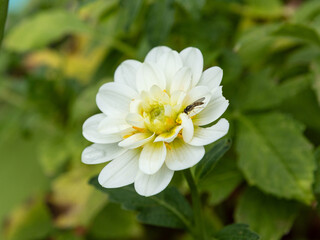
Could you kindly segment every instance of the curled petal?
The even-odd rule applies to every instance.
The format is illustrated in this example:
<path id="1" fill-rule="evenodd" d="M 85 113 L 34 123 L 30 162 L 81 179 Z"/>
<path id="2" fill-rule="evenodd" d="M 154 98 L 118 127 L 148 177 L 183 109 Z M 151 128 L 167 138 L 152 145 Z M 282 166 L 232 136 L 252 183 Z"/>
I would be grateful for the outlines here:
<path id="1" fill-rule="evenodd" d="M 175 92 L 176 91 L 181 91 L 186 92 L 189 90 L 191 83 L 192 77 L 192 73 L 189 67 L 183 67 L 177 72 L 176 73 L 174 77 L 174 81 L 171 82 L 170 92 L 171 94 Z"/>
<path id="2" fill-rule="evenodd" d="M 161 141 L 169 143 L 173 141 L 177 136 L 182 129 L 183 128 L 180 124 L 179 126 L 177 126 L 172 129 L 168 132 L 163 133 L 159 135 L 155 138 L 154 142 L 159 142 Z"/>
<path id="3" fill-rule="evenodd" d="M 196 127 L 195 130 L 194 135 L 192 139 L 189 143 L 191 145 L 196 146 L 200 146 L 209 144 L 221 138 L 226 135 L 229 129 L 229 124 L 227 120 L 225 119 L 220 119 L 216 124 L 210 127 L 206 128 Z"/>
<path id="4" fill-rule="evenodd" d="M 140 114 L 134 113 L 129 113 L 126 117 L 126 122 L 132 126 L 140 128 L 145 128 L 144 120 L 142 116 Z"/>
<path id="5" fill-rule="evenodd" d="M 177 138 L 171 143 L 170 144 L 167 150 L 167 156 L 165 162 L 168 168 L 175 171 L 186 169 L 191 167 L 198 163 L 203 157 L 205 153 L 204 147 L 202 146 L 193 146 L 188 144 L 181 140 L 182 139 Z"/>
<path id="6" fill-rule="evenodd" d="M 140 152 L 137 150 L 129 150 L 112 161 L 106 166 L 102 170 L 99 175 L 98 180 L 101 185 L 106 188 L 116 188 L 128 185 L 133 183 L 139 171 L 138 162 Z"/>
<path id="7" fill-rule="evenodd" d="M 183 65 L 190 68 L 192 72 L 192 86 L 196 86 L 200 79 L 202 73 L 203 67 L 203 57 L 201 52 L 199 49 L 191 47 L 189 47 L 180 52 L 180 55 L 182 59 L 183 63 Z"/>
<path id="8" fill-rule="evenodd" d="M 211 100 L 208 104 L 202 111 L 197 114 L 193 120 L 194 124 L 200 126 L 206 125 L 218 119 L 226 110 L 230 102 L 223 97 L 221 97 L 213 100 L 212 98 Z"/>
<path id="9" fill-rule="evenodd" d="M 150 50 L 145 59 L 145 62 L 158 63 L 158 62 L 162 55 L 168 52 L 172 51 L 169 47 L 163 46 L 158 46 L 160 47 L 156 47 Z"/>
<path id="10" fill-rule="evenodd" d="M 83 163 L 88 164 L 97 164 L 109 161 L 121 155 L 128 150 L 120 147 L 119 147 L 117 143 L 112 143 L 114 144 L 91 144 L 93 145 L 87 147 L 82 153 L 81 159 Z"/>
<path id="11" fill-rule="evenodd" d="M 194 131 L 194 126 L 192 121 L 190 117 L 184 113 L 183 113 L 179 115 L 182 122 L 181 125 L 183 129 L 182 130 L 182 135 L 183 139 L 186 143 L 190 142 L 193 137 Z"/>
<path id="12" fill-rule="evenodd" d="M 195 87 L 189 91 L 182 104 L 186 106 L 192 104 L 196 101 L 202 98 L 204 98 L 202 107 L 203 109 L 210 100 L 212 95 L 212 94 L 208 89 L 207 87 L 203 86 L 197 86 Z"/>
<path id="13" fill-rule="evenodd" d="M 150 175 L 146 174 L 141 171 L 139 171 L 134 183 L 135 191 L 136 189 L 137 193 L 143 196 L 151 196 L 156 194 L 160 192 L 165 189 L 170 182 L 173 176 L 174 173 L 175 172 L 167 168 L 165 164 L 163 164 L 159 171 L 154 174 Z"/>
<path id="14" fill-rule="evenodd" d="M 154 134 L 148 133 L 136 133 L 120 142 L 119 141 L 119 146 L 122 147 L 131 149 L 139 147 L 153 140 L 154 138 Z"/>
<path id="15" fill-rule="evenodd" d="M 163 142 L 159 142 L 155 143 L 151 142 L 151 143 L 146 144 L 143 148 L 140 155 L 139 162 L 139 169 L 146 174 L 153 174 L 157 172 L 161 167 L 163 164 L 166 157 L 166 148 L 164 143 Z"/>
<path id="16" fill-rule="evenodd" d="M 155 85 L 159 87 L 163 90 L 166 88 L 166 80 L 164 75 L 162 71 L 155 65 L 151 63 L 143 63 L 141 67 L 139 69 L 137 73 L 137 88 L 139 92 L 145 91 L 149 91 L 152 86 Z"/>
<path id="17" fill-rule="evenodd" d="M 167 88 L 169 88 L 172 82 L 175 81 L 176 81 L 175 75 L 178 71 L 183 65 L 180 55 L 175 51 L 171 51 L 164 53 L 159 59 L 158 66 L 163 72 L 166 78 L 167 82 Z"/>
<path id="18" fill-rule="evenodd" d="M 116 70 L 115 72 L 114 79 L 115 82 L 126 85 L 132 88 L 132 89 L 136 89 L 136 79 L 137 71 L 141 65 L 141 62 L 134 60 L 127 60 L 123 62 L 122 62 Z"/>
<path id="19" fill-rule="evenodd" d="M 125 118 L 119 118 L 107 117 L 101 121 L 98 127 L 99 132 L 100 132 L 103 134 L 111 134 L 120 133 L 131 128 L 131 125 L 128 124 L 124 119 Z"/>
<path id="20" fill-rule="evenodd" d="M 171 96 L 170 101 L 171 105 L 175 106 L 180 105 L 182 105 L 186 96 L 186 93 L 183 91 L 176 91 L 171 94 Z"/>
<path id="21" fill-rule="evenodd" d="M 198 84 L 199 85 L 205 86 L 209 88 L 209 90 L 211 90 L 219 86 L 222 80 L 223 74 L 223 72 L 221 68 L 216 66 L 214 67 L 212 67 L 204 71 L 202 75 Z"/>
<path id="22" fill-rule="evenodd" d="M 120 83 L 112 82 L 111 83 L 107 83 L 105 84 L 100 88 L 98 93 L 96 97 L 96 101 L 98 106 L 101 111 L 107 115 L 121 115 L 126 114 L 129 110 L 131 100 L 137 97 L 137 92 L 131 88 L 126 85 Z"/>
<path id="23" fill-rule="evenodd" d="M 121 141 L 122 139 L 120 134 L 104 134 L 99 131 L 99 124 L 106 118 L 106 114 L 100 113 L 102 114 L 97 114 L 89 118 L 84 122 L 83 127 L 83 136 L 88 140 L 95 143 L 107 144 L 108 143 L 113 143 Z"/>

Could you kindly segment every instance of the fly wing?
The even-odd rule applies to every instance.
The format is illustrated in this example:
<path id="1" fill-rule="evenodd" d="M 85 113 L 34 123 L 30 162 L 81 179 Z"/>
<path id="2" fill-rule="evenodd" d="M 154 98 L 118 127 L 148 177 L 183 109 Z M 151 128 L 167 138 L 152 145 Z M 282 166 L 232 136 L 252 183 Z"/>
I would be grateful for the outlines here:
<path id="1" fill-rule="evenodd" d="M 205 103 L 203 102 L 205 99 L 205 97 L 203 97 L 199 99 L 194 102 L 190 105 L 188 106 L 192 106 L 192 108 L 189 112 L 188 114 L 190 118 L 191 117 L 199 113 L 203 108 L 203 106 L 201 106 Z"/>
<path id="2" fill-rule="evenodd" d="M 199 112 L 205 107 L 201 105 L 203 104 L 195 106 L 193 108 L 188 114 L 189 117 L 192 117 L 199 113 Z"/>
<path id="3" fill-rule="evenodd" d="M 199 99 L 194 102 L 193 104 L 197 105 L 201 105 L 205 103 L 203 102 L 205 99 L 205 97 L 203 97 Z"/>

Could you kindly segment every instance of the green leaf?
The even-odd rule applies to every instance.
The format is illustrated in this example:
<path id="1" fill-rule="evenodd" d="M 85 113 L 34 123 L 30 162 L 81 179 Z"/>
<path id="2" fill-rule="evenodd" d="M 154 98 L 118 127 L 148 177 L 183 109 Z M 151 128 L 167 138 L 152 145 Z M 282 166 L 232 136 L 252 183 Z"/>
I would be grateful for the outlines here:
<path id="1" fill-rule="evenodd" d="M 11 106 L 8 109 L 3 105 L 0 110 L 0 149 L 2 161 L 0 161 L 0 189 L 2 189 L 0 209 L 0 221 L 2 221 L 4 216 L 8 214 L 18 205 L 33 194 L 47 191 L 49 184 L 49 180 L 44 174 L 38 161 L 37 150 L 40 141 L 42 140 L 40 135 L 34 135 L 27 137 L 23 135 L 21 129 L 28 119 L 25 113 L 20 112 Z M 9 182 L 8 179 L 12 179 Z"/>
<path id="2" fill-rule="evenodd" d="M 315 179 L 313 187 L 314 192 L 317 198 L 318 202 L 320 201 L 320 146 L 316 149 L 315 153 L 315 157 L 317 166 L 317 171 L 316 169 L 314 176 L 315 174 Z M 320 207 L 318 203 L 318 208 Z"/>
<path id="3" fill-rule="evenodd" d="M 105 205 L 106 199 L 103 193 L 97 191 L 88 185 L 88 181 L 93 174 L 101 169 L 101 166 L 97 165 L 89 167 L 89 166 L 82 165 L 72 169 L 56 178 L 52 183 L 52 190 L 51 188 L 52 195 L 50 199 L 51 205 L 58 209 L 62 207 L 67 210 L 61 212 L 58 216 L 55 217 L 55 225 L 61 228 L 69 228 L 79 226 L 87 226 L 96 215 Z"/>
<path id="4" fill-rule="evenodd" d="M 200 17 L 201 11 L 206 2 L 206 0 L 175 0 L 175 2 L 183 7 L 193 18 L 197 19 Z"/>
<path id="5" fill-rule="evenodd" d="M 313 90 L 309 87 L 291 98 L 286 99 L 281 105 L 280 110 L 284 112 L 288 113 L 296 119 L 306 125 L 309 129 L 318 130 L 314 133 L 316 134 L 320 133 L 320 118 L 319 103 L 317 102 L 317 98 Z"/>
<path id="6" fill-rule="evenodd" d="M 56 134 L 59 136 L 52 136 L 52 135 L 48 133 L 48 135 L 43 137 L 43 141 L 39 145 L 39 151 L 40 163 L 46 175 L 51 177 L 56 175 L 63 165 L 65 165 L 68 160 L 70 157 L 70 153 L 69 149 L 66 148 L 66 141 L 65 136 L 61 134 Z"/>
<path id="7" fill-rule="evenodd" d="M 83 22 L 73 13 L 62 10 L 51 10 L 42 12 L 28 19 L 23 20 L 20 24 L 17 25 L 10 31 L 5 40 L 5 46 L 10 49 L 18 52 L 22 52 L 39 48 L 43 47 L 54 41 L 55 41 L 68 34 L 81 33 L 87 33 L 88 29 L 87 25 Z"/>
<path id="8" fill-rule="evenodd" d="M 228 49 L 224 49 L 221 54 L 219 62 L 219 64 L 223 70 L 223 83 L 225 86 L 227 82 L 228 83 L 232 84 L 239 79 L 241 74 L 243 70 L 242 61 L 239 55 L 233 51 Z"/>
<path id="9" fill-rule="evenodd" d="M 313 20 L 314 17 L 319 13 L 320 9 L 320 2 L 317 0 L 310 0 L 312 1 L 308 1 L 302 2 L 302 3 L 296 10 L 295 14 L 293 15 L 291 20 L 294 22 L 299 23 L 307 23 Z"/>
<path id="10" fill-rule="evenodd" d="M 312 152 L 312 146 L 302 134 L 303 127 L 291 118 L 285 115 L 278 113 L 270 113 L 266 114 L 260 114 L 249 116 L 240 115 L 238 119 L 239 121 L 239 127 L 236 148 L 239 155 L 239 166 L 250 185 L 257 186 L 265 192 L 289 199 L 296 199 L 305 203 L 310 204 L 314 197 L 311 189 L 315 167 L 314 158 Z"/>
<path id="11" fill-rule="evenodd" d="M 225 227 L 216 234 L 214 239 L 219 240 L 258 240 L 260 239 L 259 235 L 258 235 L 250 230 L 248 225 L 244 224 L 233 224 Z"/>
<path id="12" fill-rule="evenodd" d="M 53 229 L 51 217 L 49 210 L 45 204 L 44 199 L 40 198 L 32 201 L 27 204 L 24 204 L 13 212 L 10 217 L 10 224 L 7 230 L 7 240 L 35 239 L 45 239 L 48 235 Z"/>
<path id="13" fill-rule="evenodd" d="M 147 38 L 151 46 L 156 46 L 164 43 L 169 33 L 174 22 L 174 14 L 175 12 L 171 2 L 174 0 L 161 0 L 154 2 L 150 7 L 148 13 L 146 22 Z"/>
<path id="14" fill-rule="evenodd" d="M 314 60 L 311 65 L 311 68 L 314 76 L 313 79 L 312 87 L 317 97 L 317 100 L 320 107 L 320 68 L 319 70 L 320 64 L 320 60 L 319 58 L 315 60 Z"/>
<path id="15" fill-rule="evenodd" d="M 236 44 L 235 49 L 239 54 L 244 64 L 253 65 L 262 60 L 266 58 L 272 51 L 272 49 L 275 45 L 276 40 L 271 34 L 274 30 L 278 28 L 278 25 L 274 24 L 267 24 L 263 25 L 260 25 L 245 32 L 241 34 L 240 38 L 238 39 Z"/>
<path id="16" fill-rule="evenodd" d="M 0 0 L 0 48 L 1 46 L 1 45 L 4 33 L 6 20 L 7 16 L 7 14 L 8 4 L 9 0 Z"/>
<path id="17" fill-rule="evenodd" d="M 282 25 L 272 33 L 275 36 L 279 36 L 288 37 L 304 42 L 310 43 L 320 47 L 320 37 L 316 30 L 307 25 L 299 24 L 287 23 Z"/>
<path id="18" fill-rule="evenodd" d="M 112 203 L 108 203 L 98 214 L 92 222 L 89 228 L 89 235 L 96 239 L 118 239 L 131 238 L 140 239 L 142 231 L 141 227 L 135 219 L 134 213 L 121 209 L 120 205 Z"/>
<path id="19" fill-rule="evenodd" d="M 313 45 L 306 45 L 304 46 L 299 48 L 292 52 L 289 56 L 286 63 L 287 64 L 289 68 L 295 65 L 309 65 L 310 63 L 311 62 L 320 55 L 320 49 L 317 47 Z"/>
<path id="20" fill-rule="evenodd" d="M 124 22 L 124 26 L 127 31 L 128 31 L 130 27 L 136 18 L 142 6 L 143 2 L 142 0 L 134 0 L 136 1 L 128 0 L 122 0 L 120 1 L 121 11 L 120 16 Z"/>
<path id="21" fill-rule="evenodd" d="M 69 230 L 60 231 L 55 233 L 52 238 L 56 240 L 86 240 L 85 236 L 80 235 L 73 229 L 68 231 Z"/>
<path id="22" fill-rule="evenodd" d="M 138 211 L 137 219 L 143 223 L 158 226 L 174 228 L 191 228 L 191 223 L 190 221 L 193 217 L 192 209 L 184 197 L 174 188 L 167 188 L 159 194 L 151 197 L 144 197 L 137 194 L 132 186 L 128 186 L 116 189 L 107 189 L 102 187 L 98 182 L 97 177 L 95 177 L 90 180 L 90 184 L 91 184 L 101 191 L 108 194 L 110 201 L 122 204 L 125 209 L 130 210 Z"/>
<path id="23" fill-rule="evenodd" d="M 216 205 L 221 202 L 228 197 L 241 182 L 243 178 L 241 173 L 237 166 L 237 163 L 235 159 L 227 157 L 218 162 L 214 169 L 204 178 L 198 182 L 198 186 L 201 190 L 209 192 L 209 200 L 210 204 Z"/>
<path id="24" fill-rule="evenodd" d="M 278 105 L 285 100 L 297 94 L 305 89 L 310 85 L 311 79 L 311 75 L 305 75 L 286 80 L 285 82 L 278 84 L 275 77 L 271 75 L 271 71 L 267 69 L 260 72 L 258 72 L 248 77 L 240 87 L 239 92 L 239 97 L 235 103 L 239 109 L 243 111 L 268 109 L 272 108 Z"/>
<path id="25" fill-rule="evenodd" d="M 249 224 L 252 229 L 260 235 L 262 239 L 271 240 L 279 240 L 285 234 L 289 231 L 299 211 L 298 204 L 292 201 L 287 201 L 282 199 L 278 199 L 273 197 L 269 195 L 266 195 L 254 188 L 248 188 L 245 192 L 241 198 L 236 209 L 235 216 L 237 222 Z"/>
<path id="26" fill-rule="evenodd" d="M 195 171 L 195 176 L 197 180 L 198 181 L 199 181 L 204 178 L 213 170 L 217 163 L 226 152 L 230 149 L 231 145 L 231 140 L 229 139 L 225 139 L 221 140 L 211 148 L 209 152 L 207 152 L 203 158 L 197 165 Z"/>
<path id="27" fill-rule="evenodd" d="M 81 16 L 85 16 L 86 20 L 90 19 L 91 20 L 98 22 L 103 18 L 105 14 L 111 11 L 116 7 L 118 6 L 119 2 L 119 0 L 107 0 L 109 1 L 101 0 L 96 0 L 94 1 L 84 1 L 81 3 L 79 3 L 81 6 L 79 10 L 79 13 Z"/>
<path id="28" fill-rule="evenodd" d="M 281 17 L 282 13 L 282 4 L 280 0 L 271 0 L 267 1 L 261 0 L 245 0 L 246 6 L 244 9 L 244 15 L 247 16 L 259 18 L 267 18 L 265 19 Z"/>

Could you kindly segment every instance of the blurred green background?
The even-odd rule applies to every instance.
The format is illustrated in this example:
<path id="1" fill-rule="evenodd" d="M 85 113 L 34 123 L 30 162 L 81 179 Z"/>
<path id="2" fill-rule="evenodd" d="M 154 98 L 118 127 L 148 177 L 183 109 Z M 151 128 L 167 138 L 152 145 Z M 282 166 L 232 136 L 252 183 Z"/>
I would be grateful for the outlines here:
<path id="1" fill-rule="evenodd" d="M 230 136 L 235 144 L 208 180 L 202 184 L 208 215 L 217 228 L 235 222 L 246 222 L 266 240 L 288 239 L 301 240 L 320 240 L 320 220 L 317 205 L 317 198 L 320 193 L 320 174 L 313 175 L 316 161 L 320 162 L 319 151 L 314 151 L 320 144 L 320 1 L 286 0 L 60 0 L 50 1 L 32 0 L 23 2 L 16 1 L 11 3 L 0 55 L 0 214 L 2 239 L 20 240 L 145 239 L 190 239 L 183 231 L 142 225 L 135 218 L 135 213 L 123 210 L 120 205 L 108 202 L 107 197 L 87 184 L 88 180 L 99 172 L 103 165 L 86 166 L 80 162 L 81 151 L 89 144 L 82 136 L 82 124 L 90 116 L 98 112 L 95 102 L 95 96 L 99 87 L 104 83 L 113 80 L 113 74 L 117 66 L 126 59 L 136 59 L 143 61 L 145 55 L 154 46 L 165 45 L 179 51 L 189 46 L 197 47 L 203 52 L 205 68 L 217 65 L 224 70 L 223 86 L 224 94 L 231 104 L 225 116 L 231 123 Z M 274 144 L 273 149 L 284 163 L 299 161 L 292 175 L 297 181 L 293 183 L 279 177 L 283 175 L 279 166 L 267 163 L 271 158 L 265 150 L 267 146 Z M 261 179 L 253 173 L 259 169 L 266 169 L 272 165 L 276 175 Z M 176 173 L 172 184 L 178 186 L 183 193 L 189 195 L 180 173 Z M 257 127 L 259 134 L 253 131 Z"/>

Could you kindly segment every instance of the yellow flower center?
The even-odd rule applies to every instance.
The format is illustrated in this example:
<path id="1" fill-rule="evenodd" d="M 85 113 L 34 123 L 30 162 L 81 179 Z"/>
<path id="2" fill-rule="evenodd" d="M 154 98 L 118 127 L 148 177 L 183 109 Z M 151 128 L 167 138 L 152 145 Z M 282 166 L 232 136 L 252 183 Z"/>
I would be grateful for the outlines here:
<path id="1" fill-rule="evenodd" d="M 150 132 L 153 132 L 158 135 L 162 133 L 170 131 L 173 128 L 177 125 L 176 123 L 177 113 L 174 111 L 172 106 L 168 104 L 164 104 L 160 102 L 157 102 L 145 107 L 143 113 L 143 118 L 144 116 L 146 126 Z"/>

